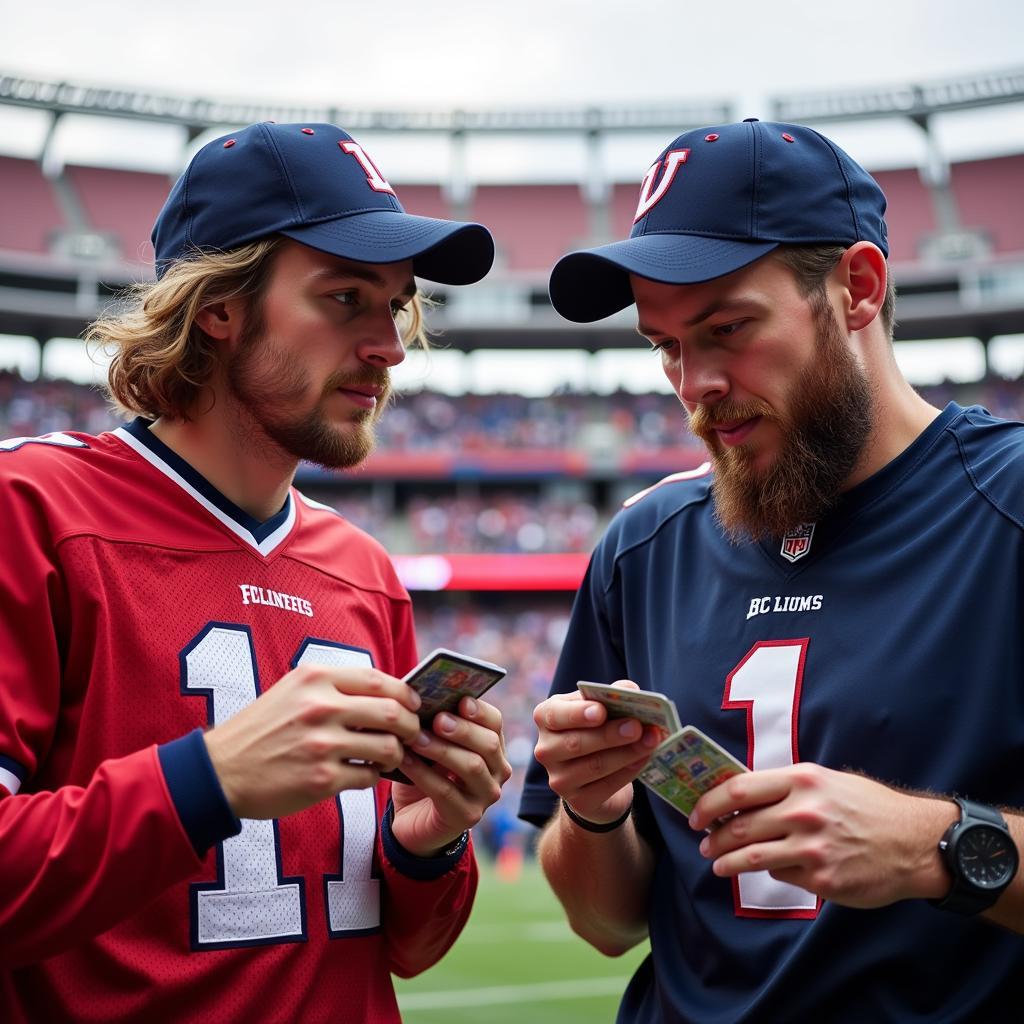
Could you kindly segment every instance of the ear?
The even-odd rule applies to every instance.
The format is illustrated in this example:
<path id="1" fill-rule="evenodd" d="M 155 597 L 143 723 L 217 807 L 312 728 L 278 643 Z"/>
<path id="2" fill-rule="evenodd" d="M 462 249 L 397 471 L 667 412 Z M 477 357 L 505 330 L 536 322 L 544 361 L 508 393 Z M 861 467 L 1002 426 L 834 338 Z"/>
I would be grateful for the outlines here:
<path id="1" fill-rule="evenodd" d="M 856 243 L 848 249 L 834 270 L 834 280 L 841 290 L 840 298 L 847 328 L 851 331 L 861 330 L 875 320 L 883 305 L 886 292 L 888 271 L 884 255 L 873 243 L 862 241 Z"/>
<path id="2" fill-rule="evenodd" d="M 214 303 L 201 308 L 196 315 L 195 322 L 207 335 L 216 340 L 226 341 L 237 335 L 242 325 L 242 312 L 239 304 L 229 301 Z"/>

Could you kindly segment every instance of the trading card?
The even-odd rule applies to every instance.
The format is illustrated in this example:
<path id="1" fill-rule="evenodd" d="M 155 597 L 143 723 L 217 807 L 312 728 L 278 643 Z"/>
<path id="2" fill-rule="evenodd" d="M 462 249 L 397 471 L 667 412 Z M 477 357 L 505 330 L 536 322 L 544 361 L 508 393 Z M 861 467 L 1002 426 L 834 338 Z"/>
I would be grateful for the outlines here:
<path id="1" fill-rule="evenodd" d="M 489 662 L 439 647 L 429 654 L 402 679 L 420 695 L 422 703 L 417 713 L 424 730 L 429 731 L 433 719 L 441 710 L 456 714 L 459 702 L 466 696 L 478 698 L 507 674 L 505 669 Z M 397 769 L 391 772 L 382 772 L 380 777 L 403 783 L 411 782 L 403 772 Z"/>
<path id="2" fill-rule="evenodd" d="M 584 697 L 604 704 L 610 717 L 633 718 L 658 730 L 663 741 L 680 729 L 680 723 L 674 703 L 661 693 L 642 691 L 579 680 L 578 689 Z"/>
<path id="3" fill-rule="evenodd" d="M 455 712 L 460 701 L 465 696 L 479 698 L 492 686 L 505 676 L 506 670 L 500 666 L 469 656 L 440 648 L 434 650 L 402 679 L 419 694 L 423 703 L 418 712 L 419 719 L 427 726 L 439 711 Z"/>
<path id="4" fill-rule="evenodd" d="M 727 751 L 693 726 L 686 726 L 654 750 L 648 763 L 637 777 L 656 793 L 688 817 L 700 796 L 727 779 L 748 769 Z"/>

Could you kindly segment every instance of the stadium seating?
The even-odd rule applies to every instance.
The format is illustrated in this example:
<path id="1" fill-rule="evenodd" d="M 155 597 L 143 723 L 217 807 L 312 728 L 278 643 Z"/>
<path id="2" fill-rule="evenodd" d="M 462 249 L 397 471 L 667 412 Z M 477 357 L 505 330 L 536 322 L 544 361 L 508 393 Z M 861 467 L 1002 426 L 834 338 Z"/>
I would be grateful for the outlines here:
<path id="1" fill-rule="evenodd" d="M 110 235 L 115 240 L 123 260 L 131 264 L 152 264 L 153 252 L 149 238 L 152 225 L 166 198 L 171 183 L 165 175 L 105 168 L 68 165 L 64 173 L 72 185 L 92 230 Z"/>
<path id="2" fill-rule="evenodd" d="M 964 227 L 981 229 L 989 236 L 997 254 L 1024 251 L 1024 203 L 1021 198 L 1024 187 L 1024 154 L 953 164 L 951 177 L 953 190 L 959 207 L 961 222 Z"/>
<path id="3" fill-rule="evenodd" d="M 453 218 L 453 213 L 439 185 L 405 184 L 396 187 L 403 206 L 407 212 L 420 216 L 448 219 Z"/>
<path id="4" fill-rule="evenodd" d="M 512 271 L 544 271 L 567 250 L 590 243 L 594 228 L 580 188 L 575 185 L 521 185 L 480 185 L 474 190 L 465 215 L 488 225 L 496 237 L 500 267 Z M 150 230 L 167 192 L 168 178 L 159 174 L 109 168 L 68 165 L 63 176 L 78 203 L 88 229 L 108 236 L 115 241 L 124 261 L 134 265 L 151 261 Z M 989 237 L 996 253 L 1024 252 L 1024 205 L 1019 202 L 1020 183 L 1024 178 L 1024 154 L 952 164 L 952 190 L 958 206 L 961 226 Z M 68 227 L 54 188 L 35 161 L 0 156 L 0 250 L 47 253 L 55 232 Z M 895 262 L 912 262 L 920 257 L 922 244 L 938 227 L 933 198 L 916 168 L 877 171 L 876 176 L 888 198 L 891 258 Z M 410 184 L 398 189 L 408 212 L 433 217 L 452 217 L 454 212 L 438 184 Z M 607 227 L 616 238 L 629 230 L 637 203 L 637 184 L 614 184 L 610 197 Z"/>
<path id="5" fill-rule="evenodd" d="M 918 247 L 922 239 L 936 231 L 937 223 L 932 198 L 916 169 L 879 171 L 875 176 L 887 199 L 886 218 L 889 230 L 890 260 L 894 263 L 915 261 L 919 257 Z"/>
<path id="6" fill-rule="evenodd" d="M 586 210 L 579 187 L 572 185 L 536 185 L 488 186 L 476 188 L 470 209 L 471 218 L 487 225 L 494 235 L 500 264 L 512 271 L 548 269 L 564 252 L 586 242 L 588 228 Z"/>
<path id="7" fill-rule="evenodd" d="M 52 187 L 43 174 L 40 166 L 36 161 L 0 156 L 0 250 L 6 249 L 30 253 L 46 253 L 56 232 L 66 227 L 63 215 Z"/>

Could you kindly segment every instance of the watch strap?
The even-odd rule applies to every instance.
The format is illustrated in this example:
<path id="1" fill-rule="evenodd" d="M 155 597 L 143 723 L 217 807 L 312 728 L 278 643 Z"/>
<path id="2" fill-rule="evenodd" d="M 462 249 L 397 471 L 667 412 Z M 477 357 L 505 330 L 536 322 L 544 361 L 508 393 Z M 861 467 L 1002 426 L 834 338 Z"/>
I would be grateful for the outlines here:
<path id="1" fill-rule="evenodd" d="M 953 797 L 960 810 L 960 818 L 949 826 L 939 844 L 940 853 L 952 879 L 951 887 L 946 897 L 927 901 L 938 909 L 965 915 L 977 914 L 991 907 L 998 899 L 1005 887 L 987 890 L 973 886 L 961 876 L 954 854 L 955 845 L 953 840 L 957 832 L 966 825 L 987 824 L 1003 831 L 1012 844 L 1008 827 L 1002 815 L 996 808 L 959 797 Z"/>
<path id="2" fill-rule="evenodd" d="M 959 797 L 953 797 L 961 810 L 961 824 L 968 818 L 973 818 L 991 824 L 1008 831 L 1008 827 L 1002 815 L 996 808 Z"/>

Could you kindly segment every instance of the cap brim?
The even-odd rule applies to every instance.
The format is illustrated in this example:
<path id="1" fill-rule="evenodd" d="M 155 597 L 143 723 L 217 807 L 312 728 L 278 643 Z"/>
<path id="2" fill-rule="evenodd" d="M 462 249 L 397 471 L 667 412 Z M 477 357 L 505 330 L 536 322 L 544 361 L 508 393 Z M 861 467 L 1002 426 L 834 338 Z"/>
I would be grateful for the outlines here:
<path id="1" fill-rule="evenodd" d="M 778 247 L 778 242 L 744 242 L 673 233 L 652 233 L 594 248 L 571 253 L 561 258 L 551 272 L 549 286 L 550 302 L 561 316 L 573 322 L 588 323 L 607 317 L 631 305 L 634 301 L 629 279 L 631 273 L 654 281 L 671 284 L 695 284 L 723 276 L 745 266 Z"/>
<path id="2" fill-rule="evenodd" d="M 427 280 L 450 285 L 472 284 L 482 279 L 491 268 L 494 257 L 494 243 L 489 231 L 481 224 L 421 217 L 397 211 L 373 210 L 280 232 L 286 236 L 318 250 L 360 262 L 375 263 L 394 263 L 412 259 L 414 274 Z"/>

